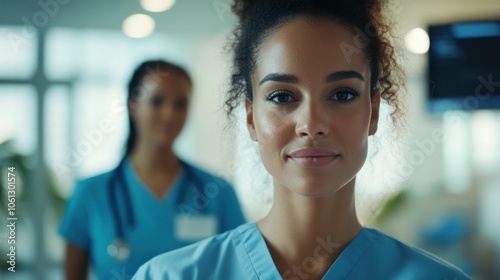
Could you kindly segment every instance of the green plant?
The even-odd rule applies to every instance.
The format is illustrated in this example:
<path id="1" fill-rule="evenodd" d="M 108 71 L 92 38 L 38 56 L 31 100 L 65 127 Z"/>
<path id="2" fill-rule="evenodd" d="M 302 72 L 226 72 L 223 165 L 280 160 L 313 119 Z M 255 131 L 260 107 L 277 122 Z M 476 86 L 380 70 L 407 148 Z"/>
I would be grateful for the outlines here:
<path id="1" fill-rule="evenodd" d="M 13 171 L 15 180 L 15 217 L 18 218 L 16 225 L 17 232 L 30 221 L 30 210 L 28 206 L 29 202 L 33 201 L 35 198 L 31 196 L 34 188 L 39 186 L 29 183 L 31 178 L 28 177 L 33 173 L 35 167 L 29 165 L 29 156 L 18 153 L 14 148 L 11 141 L 0 143 L 0 219 L 7 222 L 8 208 L 8 182 L 7 180 L 8 172 Z M 47 175 L 47 180 L 45 186 L 47 186 L 47 198 L 49 207 L 48 211 L 54 211 L 57 217 L 61 216 L 64 208 L 65 200 L 56 190 L 56 186 L 57 182 L 52 172 L 45 166 L 43 166 Z M 0 267 L 5 267 L 10 265 L 6 262 L 7 255 L 2 253 L 0 260 Z M 0 249 L 8 248 L 8 242 L 0 242 Z M 7 234 L 2 234 L 8 227 L 2 226 L 0 233 L 2 237 Z M 17 259 L 16 268 L 19 264 Z"/>

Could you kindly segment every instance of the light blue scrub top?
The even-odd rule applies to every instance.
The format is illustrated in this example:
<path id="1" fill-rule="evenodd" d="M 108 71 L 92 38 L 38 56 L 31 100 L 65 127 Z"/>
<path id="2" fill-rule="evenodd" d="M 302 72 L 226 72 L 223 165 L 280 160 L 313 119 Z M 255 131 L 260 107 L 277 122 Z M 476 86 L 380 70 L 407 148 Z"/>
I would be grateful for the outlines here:
<path id="1" fill-rule="evenodd" d="M 156 255 L 178 248 L 237 227 L 245 222 L 235 192 L 227 182 L 186 163 L 164 199 L 159 199 L 142 183 L 128 160 L 123 163 L 125 184 L 129 191 L 135 223 L 132 228 L 127 224 L 125 205 L 121 189 L 123 185 L 118 186 L 118 211 L 124 230 L 125 239 L 131 249 L 131 256 L 125 261 L 116 260 L 107 253 L 107 246 L 116 239 L 114 218 L 112 214 L 108 189 L 110 180 L 115 170 L 78 182 L 73 195 L 67 205 L 58 233 L 68 242 L 89 252 L 91 266 L 98 279 L 130 279 L 141 265 Z"/>
<path id="2" fill-rule="evenodd" d="M 236 229 L 171 252 L 156 257 L 141 267 L 132 279 L 140 280 L 157 279 L 258 279 L 265 280 L 282 278 L 274 264 L 265 242 L 256 224 L 252 222 L 240 226 Z M 358 235 L 352 240 L 325 274 L 323 279 L 357 279 L 383 280 L 392 279 L 404 280 L 411 279 L 425 279 L 454 280 L 471 279 L 455 267 L 424 251 L 404 244 L 374 229 L 362 228 Z M 291 280 L 307 279 L 307 272 L 313 265 L 316 259 L 321 259 L 336 246 L 326 239 L 318 242 L 318 248 L 312 256 L 305 258 L 303 262 L 283 275 L 283 279 Z"/>

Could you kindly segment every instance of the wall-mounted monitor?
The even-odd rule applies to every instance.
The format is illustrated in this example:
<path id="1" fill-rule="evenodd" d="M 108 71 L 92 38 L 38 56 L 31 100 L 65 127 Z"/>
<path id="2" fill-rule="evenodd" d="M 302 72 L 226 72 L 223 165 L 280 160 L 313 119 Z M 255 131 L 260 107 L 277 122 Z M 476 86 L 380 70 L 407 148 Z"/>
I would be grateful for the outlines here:
<path id="1" fill-rule="evenodd" d="M 448 110 L 500 109 L 500 20 L 492 21 L 462 22 L 449 24 L 429 26 L 430 47 L 428 54 L 428 78 L 429 82 L 428 95 L 428 107 L 431 113 L 441 113 Z"/>

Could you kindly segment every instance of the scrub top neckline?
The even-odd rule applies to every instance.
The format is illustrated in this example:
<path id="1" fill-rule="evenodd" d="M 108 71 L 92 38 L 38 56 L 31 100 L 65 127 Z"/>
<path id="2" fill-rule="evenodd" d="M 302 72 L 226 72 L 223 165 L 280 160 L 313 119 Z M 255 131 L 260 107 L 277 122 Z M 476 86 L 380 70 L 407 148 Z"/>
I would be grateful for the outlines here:
<path id="1" fill-rule="evenodd" d="M 281 275 L 275 265 L 263 236 L 255 222 L 248 223 L 248 226 L 239 229 L 246 252 L 251 262 L 254 272 L 259 279 L 281 279 Z M 330 267 L 322 278 L 332 280 L 345 279 L 357 263 L 367 251 L 370 246 L 377 238 L 375 235 L 370 233 L 369 229 L 363 227 L 341 253 Z"/>
<path id="2" fill-rule="evenodd" d="M 238 228 L 240 234 L 243 247 L 246 254 L 250 261 L 252 271 L 248 272 L 255 274 L 258 279 L 282 279 L 276 267 L 262 235 L 255 222 L 251 222 Z"/>
<path id="3" fill-rule="evenodd" d="M 186 177 L 186 168 L 188 168 L 187 164 L 181 161 L 182 167 L 180 171 L 172 182 L 169 190 L 166 191 L 163 197 L 159 197 L 154 194 L 145 184 L 139 177 L 132 165 L 130 158 L 127 158 L 124 165 L 125 171 L 125 175 L 129 188 L 133 188 L 138 189 L 149 197 L 157 203 L 162 204 L 168 203 L 170 200 L 174 200 L 174 197 L 178 194 L 181 183 Z"/>

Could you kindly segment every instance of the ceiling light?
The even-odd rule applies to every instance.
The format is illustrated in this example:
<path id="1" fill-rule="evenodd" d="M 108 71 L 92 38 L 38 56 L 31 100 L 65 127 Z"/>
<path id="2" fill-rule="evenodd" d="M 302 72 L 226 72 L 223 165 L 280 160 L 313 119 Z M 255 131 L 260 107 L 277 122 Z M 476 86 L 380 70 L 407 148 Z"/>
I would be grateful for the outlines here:
<path id="1" fill-rule="evenodd" d="M 128 17 L 124 20 L 122 28 L 124 33 L 128 36 L 134 38 L 144 38 L 150 35 L 154 31 L 155 27 L 155 23 L 152 17 L 142 14 L 135 14 Z"/>
<path id="2" fill-rule="evenodd" d="M 169 9 L 175 4 L 175 0 L 141 0 L 140 3 L 143 8 L 147 11 L 152 12 L 163 12 Z"/>
<path id="3" fill-rule="evenodd" d="M 425 54 L 429 50 L 430 42 L 429 37 L 426 31 L 421 28 L 415 28 L 407 33 L 405 37 L 405 44 L 407 49 L 411 52 L 417 54 Z"/>

